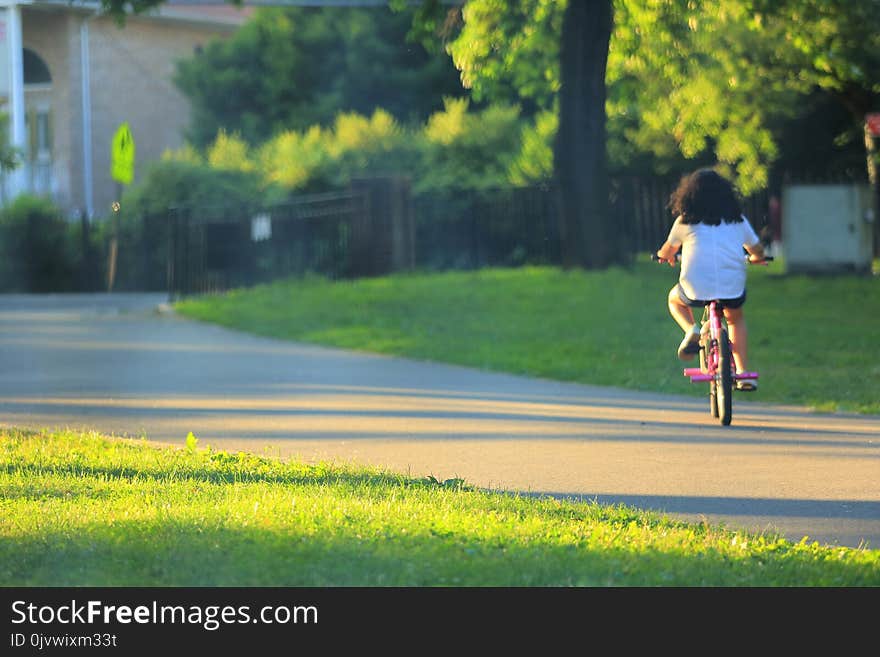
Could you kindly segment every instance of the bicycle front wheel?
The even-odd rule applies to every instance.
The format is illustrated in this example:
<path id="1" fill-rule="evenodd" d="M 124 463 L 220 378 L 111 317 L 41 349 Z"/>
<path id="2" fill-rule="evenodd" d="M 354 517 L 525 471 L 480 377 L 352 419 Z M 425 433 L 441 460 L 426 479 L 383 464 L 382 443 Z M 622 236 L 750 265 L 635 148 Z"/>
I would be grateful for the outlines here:
<path id="1" fill-rule="evenodd" d="M 719 354 L 717 371 L 715 377 L 716 400 L 718 415 L 721 424 L 727 426 L 732 422 L 732 403 L 733 389 L 732 356 L 730 344 L 726 328 L 722 329 L 718 339 Z"/>

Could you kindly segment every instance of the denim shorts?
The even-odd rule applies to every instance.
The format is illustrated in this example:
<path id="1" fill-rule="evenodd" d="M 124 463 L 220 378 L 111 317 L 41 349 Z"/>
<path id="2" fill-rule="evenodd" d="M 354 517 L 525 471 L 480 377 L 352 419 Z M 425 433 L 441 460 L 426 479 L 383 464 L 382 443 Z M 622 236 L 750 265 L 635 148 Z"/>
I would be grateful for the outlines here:
<path id="1" fill-rule="evenodd" d="M 726 308 L 735 309 L 740 307 L 746 302 L 746 292 L 745 289 L 739 297 L 727 299 L 720 299 L 719 301 L 721 308 Z M 680 284 L 678 284 L 677 289 L 679 297 L 685 304 L 691 307 L 704 307 L 709 304 L 711 300 L 695 300 L 688 298 Z"/>

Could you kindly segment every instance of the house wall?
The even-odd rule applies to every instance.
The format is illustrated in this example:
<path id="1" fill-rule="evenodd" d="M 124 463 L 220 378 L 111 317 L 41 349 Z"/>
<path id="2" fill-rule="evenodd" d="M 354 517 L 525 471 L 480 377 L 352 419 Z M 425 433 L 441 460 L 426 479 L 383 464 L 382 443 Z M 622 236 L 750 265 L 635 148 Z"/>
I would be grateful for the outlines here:
<path id="1" fill-rule="evenodd" d="M 143 179 L 148 164 L 160 158 L 165 150 L 178 148 L 184 144 L 184 133 L 190 119 L 190 107 L 186 98 L 177 90 L 172 81 L 177 60 L 193 56 L 195 47 L 218 35 L 217 31 L 144 19 L 130 19 L 122 30 L 111 19 L 94 19 L 90 30 L 92 62 L 91 70 L 93 161 L 95 184 L 94 201 L 97 214 L 108 211 L 112 202 L 117 199 L 116 182 L 110 177 L 111 145 L 113 136 L 121 123 L 128 121 L 136 148 L 134 184 Z"/>
<path id="2" fill-rule="evenodd" d="M 82 23 L 88 20 L 88 37 L 91 119 L 93 215 L 97 217 L 107 216 L 118 195 L 118 184 L 110 176 L 111 146 L 114 133 L 122 122 L 128 122 L 136 147 L 134 185 L 142 180 L 150 163 L 160 158 L 165 150 L 182 147 L 190 116 L 189 102 L 172 83 L 177 61 L 192 56 L 195 49 L 212 39 L 230 36 L 234 27 L 207 25 L 149 17 L 129 17 L 123 28 L 111 19 L 73 10 L 36 8 L 23 10 L 23 44 L 45 59 L 53 79 L 51 94 L 55 194 L 58 201 L 73 215 L 86 208 L 83 157 L 82 62 Z"/>
<path id="3" fill-rule="evenodd" d="M 50 90 L 52 147 L 53 163 L 52 167 L 53 187 L 57 201 L 67 208 L 80 207 L 82 203 L 81 153 L 82 149 L 79 38 L 76 22 L 71 14 L 64 12 L 53 12 L 22 9 L 23 46 L 37 53 L 48 66 L 53 81 Z"/>

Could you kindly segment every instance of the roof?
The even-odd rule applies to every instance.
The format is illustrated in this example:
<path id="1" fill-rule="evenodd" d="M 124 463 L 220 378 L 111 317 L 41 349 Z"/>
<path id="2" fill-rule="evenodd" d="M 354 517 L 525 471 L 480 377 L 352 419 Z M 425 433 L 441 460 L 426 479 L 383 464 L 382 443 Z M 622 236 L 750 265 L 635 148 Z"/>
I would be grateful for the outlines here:
<path id="1" fill-rule="evenodd" d="M 154 9 L 139 15 L 144 17 L 187 22 L 206 25 L 236 27 L 245 23 L 255 13 L 256 7 L 253 2 L 245 2 L 240 6 L 221 0 L 165 0 Z M 97 0 L 31 0 L 20 3 L 27 7 L 48 9 L 52 8 L 96 12 L 101 10 L 101 2 Z"/>
<path id="2" fill-rule="evenodd" d="M 178 21 L 183 21 L 206 25 L 218 25 L 236 27 L 245 23 L 259 7 L 273 6 L 278 7 L 290 6 L 311 7 L 371 7 L 388 6 L 390 0 L 241 0 L 239 6 L 228 0 L 165 0 L 154 9 L 141 15 L 148 17 Z M 98 11 L 101 7 L 101 0 L 20 0 L 21 4 L 33 7 L 53 7 L 91 11 Z M 442 4 L 455 5 L 462 4 L 464 0 L 441 0 Z M 419 0 L 409 0 L 414 4 L 418 4 Z M 5 3 L 0 0 L 0 5 Z"/>
<path id="3" fill-rule="evenodd" d="M 153 14 L 166 18 L 232 25 L 241 25 L 251 17 L 256 9 L 253 5 L 236 6 L 230 3 L 219 3 L 215 0 L 203 3 L 190 0 L 183 2 L 176 0 L 166 0 Z"/>

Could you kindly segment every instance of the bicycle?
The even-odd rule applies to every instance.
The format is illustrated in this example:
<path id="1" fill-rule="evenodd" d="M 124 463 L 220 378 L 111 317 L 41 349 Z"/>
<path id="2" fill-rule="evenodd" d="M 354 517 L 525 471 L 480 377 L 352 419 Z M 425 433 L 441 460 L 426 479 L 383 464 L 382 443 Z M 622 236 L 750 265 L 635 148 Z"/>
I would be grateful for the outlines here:
<path id="1" fill-rule="evenodd" d="M 683 373 L 692 383 L 709 382 L 710 413 L 713 418 L 717 418 L 724 427 L 732 423 L 734 382 L 742 380 L 758 380 L 759 374 L 755 371 L 737 373 L 732 355 L 732 350 L 719 299 L 706 302 L 701 322 L 701 332 L 699 358 L 699 367 L 684 368 Z M 667 262 L 652 252 L 651 259 L 657 262 Z M 759 264 L 765 264 L 774 258 L 767 255 Z M 680 260 L 680 254 L 676 254 L 676 261 Z"/>

